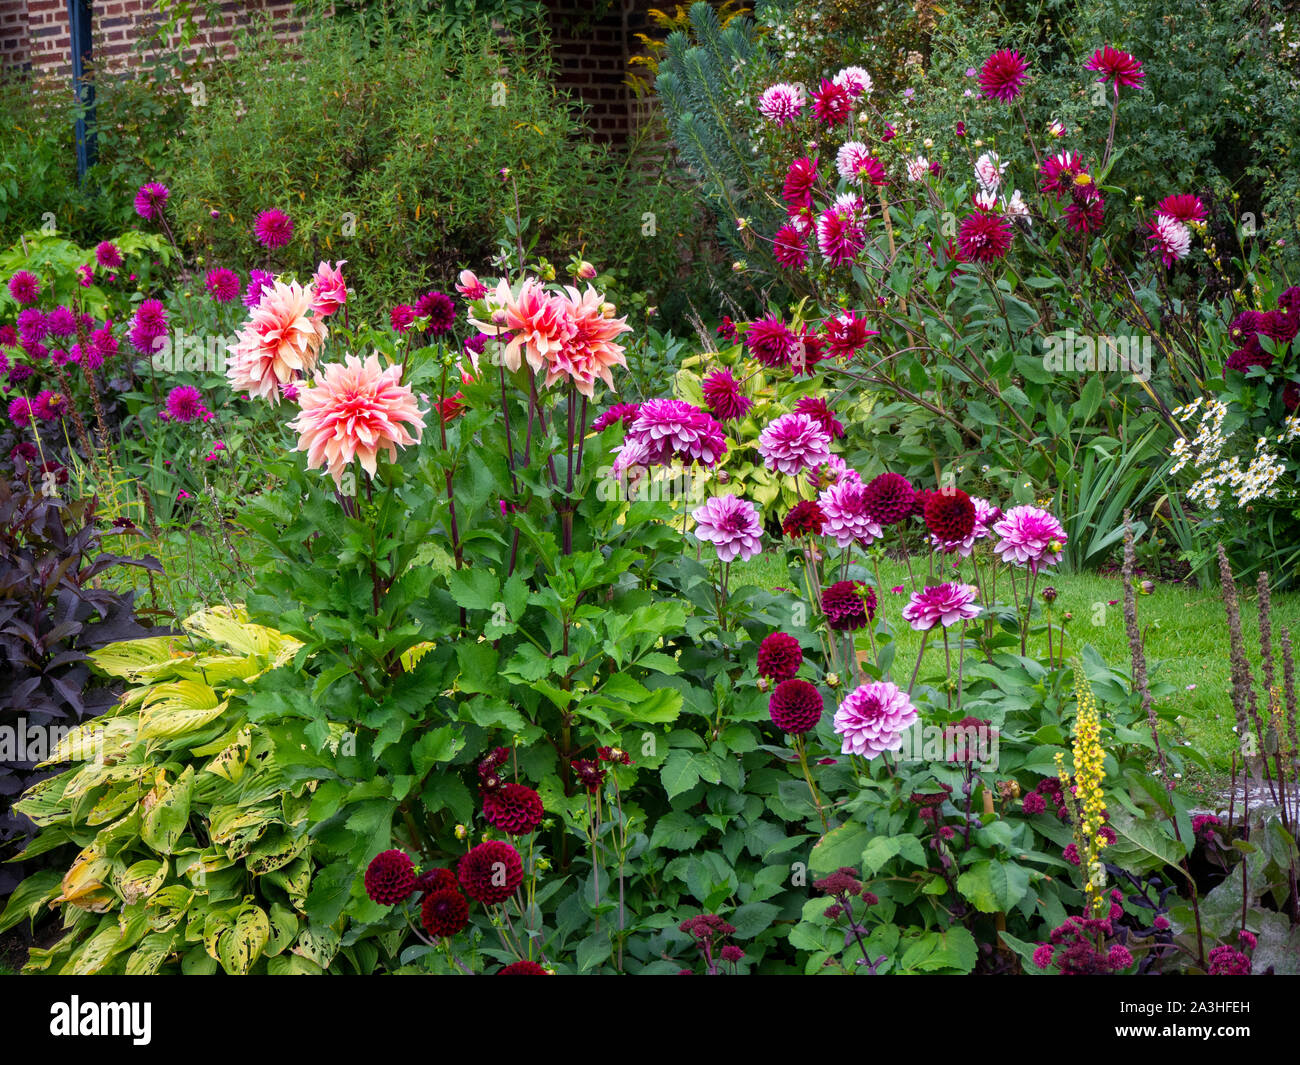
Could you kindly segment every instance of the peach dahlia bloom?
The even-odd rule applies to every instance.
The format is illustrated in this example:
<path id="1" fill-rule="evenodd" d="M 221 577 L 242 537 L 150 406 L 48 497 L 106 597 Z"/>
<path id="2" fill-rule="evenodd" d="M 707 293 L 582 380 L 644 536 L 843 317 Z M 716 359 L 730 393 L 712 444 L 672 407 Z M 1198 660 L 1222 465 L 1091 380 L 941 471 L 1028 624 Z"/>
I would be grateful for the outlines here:
<path id="1" fill-rule="evenodd" d="M 339 486 L 345 469 L 356 457 L 370 476 L 376 473 L 376 453 L 387 448 L 390 461 L 396 460 L 397 447 L 416 443 L 422 435 L 423 418 L 410 387 L 400 383 L 402 368 L 399 363 L 382 370 L 377 356 L 372 354 L 363 362 L 353 354 L 346 357 L 344 363 L 325 365 L 310 387 L 299 390 L 300 415 L 289 425 L 301 435 L 296 450 L 307 452 L 309 468 L 326 467 Z M 411 425 L 414 435 L 405 426 Z"/>
<path id="2" fill-rule="evenodd" d="M 321 345 L 329 333 L 321 318 L 309 314 L 315 297 L 313 287 L 275 281 L 263 293 L 249 320 L 239 332 L 237 343 L 230 348 L 227 363 L 227 376 L 233 390 L 268 399 L 274 404 L 279 402 L 279 385 L 291 383 L 298 374 L 309 374 L 317 362 Z"/>
<path id="3" fill-rule="evenodd" d="M 576 331 L 567 302 L 548 293 L 539 281 L 530 277 L 522 284 L 518 297 L 514 296 L 507 281 L 502 279 L 489 300 L 495 314 L 490 322 L 471 320 L 474 325 L 493 336 L 507 331 L 511 336 L 502 353 L 502 362 L 512 372 L 520 369 L 521 357 L 526 357 L 531 368 L 537 373 L 551 357 L 555 356 Z"/>
<path id="4" fill-rule="evenodd" d="M 603 296 L 589 285 L 581 296 L 575 287 L 565 287 L 565 296 L 556 298 L 567 306 L 567 315 L 573 326 L 573 334 L 555 351 L 548 355 L 546 387 L 563 377 L 571 378 L 579 392 L 590 399 L 593 395 L 595 381 L 598 376 L 610 389 L 614 389 L 611 366 L 626 366 L 623 346 L 614 342 L 619 335 L 630 330 L 625 318 L 605 317 Z"/>

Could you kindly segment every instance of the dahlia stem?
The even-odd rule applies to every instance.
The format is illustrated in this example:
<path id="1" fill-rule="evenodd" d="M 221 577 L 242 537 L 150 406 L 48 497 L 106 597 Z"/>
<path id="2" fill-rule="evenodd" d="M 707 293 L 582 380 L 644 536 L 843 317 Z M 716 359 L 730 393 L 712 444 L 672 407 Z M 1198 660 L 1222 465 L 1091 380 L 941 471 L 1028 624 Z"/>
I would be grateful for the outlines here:
<path id="1" fill-rule="evenodd" d="M 940 622 L 943 629 L 943 636 L 945 656 L 946 681 L 945 686 L 945 692 L 948 710 L 951 711 L 952 707 L 951 680 L 951 662 L 949 641 L 947 627 L 943 626 Z"/>
<path id="2" fill-rule="evenodd" d="M 820 797 L 811 775 L 807 760 L 803 735 L 797 735 L 795 739 L 795 747 L 804 777 L 817 810 L 822 826 L 823 836 L 828 832 L 828 823 Z"/>
<path id="3" fill-rule="evenodd" d="M 922 639 L 916 662 L 911 679 L 909 683 L 908 692 L 909 697 L 910 697 L 918 675 L 930 630 L 924 630 L 922 634 Z"/>

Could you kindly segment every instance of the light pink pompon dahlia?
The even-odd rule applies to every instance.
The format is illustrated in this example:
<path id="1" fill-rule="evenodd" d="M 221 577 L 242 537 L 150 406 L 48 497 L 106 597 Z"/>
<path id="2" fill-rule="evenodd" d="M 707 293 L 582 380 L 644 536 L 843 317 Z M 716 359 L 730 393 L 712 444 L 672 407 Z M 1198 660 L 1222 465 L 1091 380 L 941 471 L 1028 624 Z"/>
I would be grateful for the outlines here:
<path id="1" fill-rule="evenodd" d="M 758 448 L 768 469 L 795 477 L 807 469 L 815 469 L 831 460 L 829 433 L 813 418 L 805 413 L 791 413 L 782 416 L 770 423 L 760 434 Z"/>
<path id="2" fill-rule="evenodd" d="M 692 513 L 696 526 L 694 534 L 698 540 L 714 543 L 720 561 L 728 563 L 739 557 L 742 561 L 753 557 L 761 552 L 762 523 L 753 505 L 737 496 L 728 494 L 712 497 Z"/>
<path id="3" fill-rule="evenodd" d="M 321 318 L 309 314 L 315 295 L 311 287 L 304 289 L 296 281 L 289 284 L 276 281 L 265 289 L 249 320 L 241 330 L 227 360 L 227 376 L 233 390 L 279 402 L 280 385 L 293 381 L 298 374 L 308 375 L 318 361 L 320 346 L 329 334 Z"/>
<path id="4" fill-rule="evenodd" d="M 1035 574 L 1041 566 L 1054 565 L 1059 559 L 1068 537 L 1060 522 L 1046 510 L 1028 505 L 1022 505 L 1007 511 L 1001 520 L 993 524 L 993 532 L 1001 538 L 994 548 L 1003 561 L 1020 566 L 1026 566 Z"/>
<path id="5" fill-rule="evenodd" d="M 889 681 L 867 683 L 854 689 L 841 704 L 834 716 L 834 731 L 843 738 L 842 753 L 859 755 L 870 759 L 886 751 L 895 751 L 901 749 L 903 733 L 918 721 L 917 712 L 905 693 Z"/>
<path id="6" fill-rule="evenodd" d="M 420 439 L 424 421 L 410 388 L 400 383 L 402 368 L 400 363 L 382 370 L 377 355 L 372 354 L 363 362 L 353 354 L 346 357 L 345 362 L 326 365 L 309 388 L 301 388 L 297 397 L 302 411 L 289 426 L 300 434 L 297 450 L 307 452 L 309 468 L 326 467 L 339 486 L 345 469 L 356 457 L 370 476 L 376 473 L 376 455 L 386 448 L 390 461 L 396 459 L 397 447 L 415 443 Z"/>
<path id="7" fill-rule="evenodd" d="M 928 630 L 938 623 L 946 628 L 960 621 L 973 619 L 979 616 L 981 609 L 976 602 L 977 590 L 974 586 L 953 582 L 927 588 L 911 595 L 909 602 L 901 611 L 903 618 L 917 631 Z"/>

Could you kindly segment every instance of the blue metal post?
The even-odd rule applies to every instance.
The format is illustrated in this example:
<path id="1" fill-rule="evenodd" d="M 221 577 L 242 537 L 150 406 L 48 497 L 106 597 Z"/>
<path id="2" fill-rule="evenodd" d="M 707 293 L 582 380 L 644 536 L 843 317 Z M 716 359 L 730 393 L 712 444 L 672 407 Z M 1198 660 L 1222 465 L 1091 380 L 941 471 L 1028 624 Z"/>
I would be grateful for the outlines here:
<path id="1" fill-rule="evenodd" d="M 92 0 L 67 0 L 71 40 L 71 54 L 74 91 L 83 108 L 76 121 L 75 130 L 78 177 L 83 183 L 88 168 L 94 165 L 97 155 L 96 137 L 93 130 L 95 115 L 95 91 L 93 81 L 85 78 L 85 67 L 92 57 Z"/>

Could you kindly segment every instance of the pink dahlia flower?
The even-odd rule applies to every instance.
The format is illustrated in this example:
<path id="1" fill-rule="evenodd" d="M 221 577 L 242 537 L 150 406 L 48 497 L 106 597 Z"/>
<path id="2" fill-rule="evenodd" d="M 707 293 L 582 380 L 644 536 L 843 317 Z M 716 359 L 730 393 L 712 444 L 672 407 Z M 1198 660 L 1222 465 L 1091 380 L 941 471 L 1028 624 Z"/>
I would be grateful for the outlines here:
<path id="1" fill-rule="evenodd" d="M 1100 72 L 1099 82 L 1111 82 L 1117 95 L 1120 87 L 1129 88 L 1141 88 L 1145 75 L 1140 61 L 1130 54 L 1108 46 L 1097 51 L 1085 65 L 1085 69 Z"/>
<path id="2" fill-rule="evenodd" d="M 789 166 L 783 185 L 782 196 L 788 208 L 810 207 L 812 203 L 812 191 L 818 179 L 817 158 L 802 157 Z"/>
<path id="3" fill-rule="evenodd" d="M 968 262 L 989 263 L 1004 257 L 1012 244 L 1012 227 L 1001 215 L 977 212 L 964 218 L 958 229 L 958 243 L 962 260 Z"/>
<path id="4" fill-rule="evenodd" d="M 869 511 L 870 494 L 856 473 L 850 471 L 819 495 L 818 502 L 826 518 L 822 533 L 835 539 L 838 546 L 844 548 L 856 542 L 866 547 L 884 534 L 881 524 Z"/>
<path id="5" fill-rule="evenodd" d="M 302 288 L 296 281 L 288 284 L 273 280 L 241 331 L 227 361 L 227 375 L 233 390 L 265 398 L 278 404 L 279 386 L 311 372 L 317 361 L 321 345 L 329 333 L 321 319 L 309 315 L 313 291 Z"/>
<path id="6" fill-rule="evenodd" d="M 605 315 L 603 296 L 589 285 L 581 296 L 576 288 L 566 287 L 563 296 L 556 297 L 564 319 L 568 324 L 565 338 L 559 347 L 548 352 L 546 387 L 563 377 L 572 380 L 578 392 L 589 398 L 593 397 L 595 381 L 599 378 L 610 390 L 614 389 L 611 367 L 616 366 L 625 367 L 624 347 L 615 341 L 618 336 L 631 330 L 625 319 Z"/>
<path id="7" fill-rule="evenodd" d="M 1002 102 L 1012 102 L 1020 95 L 1026 78 L 1027 64 L 1017 51 L 1009 50 L 1000 50 L 992 54 L 985 62 L 980 72 L 979 79 L 981 87 L 985 96 Z"/>
<path id="8" fill-rule="evenodd" d="M 29 271 L 20 269 L 11 276 L 8 282 L 8 288 L 11 295 L 19 306 L 34 304 L 39 296 L 41 289 L 40 283 L 36 276 Z"/>
<path id="9" fill-rule="evenodd" d="M 100 266 L 111 270 L 115 270 L 121 267 L 124 261 L 120 249 L 110 241 L 103 241 L 96 246 L 95 251 L 96 260 Z"/>
<path id="10" fill-rule="evenodd" d="M 720 561 L 729 563 L 739 557 L 742 561 L 753 557 L 761 552 L 762 525 L 757 512 L 750 502 L 729 494 L 710 498 L 691 514 L 697 524 L 694 534 L 698 540 L 714 543 Z"/>
<path id="11" fill-rule="evenodd" d="M 886 751 L 895 751 L 901 749 L 903 733 L 918 721 L 918 716 L 906 693 L 889 681 L 869 682 L 856 688 L 847 697 L 834 714 L 834 731 L 843 738 L 842 753 L 859 755 L 870 759 Z"/>
<path id="12" fill-rule="evenodd" d="M 1164 266 L 1169 267 L 1186 257 L 1190 250 L 1191 232 L 1186 224 L 1170 216 L 1157 213 L 1150 224 L 1150 233 L 1147 239 L 1152 244 L 1151 253 L 1160 257 Z"/>
<path id="13" fill-rule="evenodd" d="M 867 328 L 867 320 L 859 317 L 853 312 L 846 310 L 824 322 L 829 356 L 848 359 L 865 346 L 871 336 L 879 335 L 877 331 Z"/>
<path id="14" fill-rule="evenodd" d="M 1044 160 L 1039 171 L 1039 190 L 1054 195 L 1058 200 L 1064 197 L 1069 191 L 1075 177 L 1087 171 L 1082 157 L 1078 152 L 1062 151 Z"/>
<path id="15" fill-rule="evenodd" d="M 780 127 L 800 116 L 805 105 L 804 91 L 800 86 L 788 83 L 777 83 L 764 90 L 759 99 L 758 108 L 760 114 Z"/>
<path id="16" fill-rule="evenodd" d="M 262 211 L 257 217 L 254 224 L 255 239 L 268 249 L 276 249 L 287 245 L 293 237 L 294 224 L 287 214 L 276 209 Z"/>
<path id="17" fill-rule="evenodd" d="M 416 443 L 422 435 L 423 418 L 410 387 L 400 383 L 402 367 L 399 363 L 382 370 L 377 355 L 372 354 L 363 362 L 354 355 L 347 356 L 344 363 L 326 365 L 310 387 L 299 389 L 300 415 L 289 425 L 300 434 L 296 449 L 307 453 L 308 468 L 325 467 L 340 487 L 344 470 L 356 457 L 370 476 L 376 473 L 376 456 L 380 450 L 387 449 L 390 461 L 395 460 L 398 447 Z"/>
<path id="18" fill-rule="evenodd" d="M 326 317 L 334 313 L 347 303 L 347 291 L 341 269 L 347 260 L 341 260 L 332 266 L 327 261 L 321 261 L 313 278 L 312 288 L 313 292 L 312 309 L 319 316 Z"/>
<path id="19" fill-rule="evenodd" d="M 198 419 L 207 412 L 199 389 L 192 386 L 177 386 L 171 390 L 167 397 L 165 412 L 168 420 L 187 424 Z"/>
<path id="20" fill-rule="evenodd" d="M 702 384 L 704 402 L 710 413 L 720 422 L 738 420 L 744 416 L 753 405 L 753 401 L 740 392 L 740 386 L 729 369 L 721 369 L 712 372 L 705 377 Z"/>
<path id="21" fill-rule="evenodd" d="M 841 124 L 848 118 L 852 108 L 852 99 L 847 88 L 824 78 L 813 96 L 813 113 L 829 126 L 833 127 Z"/>
<path id="22" fill-rule="evenodd" d="M 801 269 L 807 264 L 809 256 L 809 247 L 798 229 L 792 225 L 786 225 L 777 230 L 773 239 L 773 254 L 779 264 L 788 269 Z"/>
<path id="23" fill-rule="evenodd" d="M 830 460 L 830 435 L 814 417 L 801 413 L 791 413 L 782 416 L 770 423 L 760 434 L 758 448 L 768 469 L 795 477 L 807 469 L 814 469 Z"/>
<path id="24" fill-rule="evenodd" d="M 208 271 L 205 281 L 205 286 L 211 298 L 215 301 L 221 303 L 231 302 L 239 296 L 241 288 L 238 276 L 231 269 L 220 267 Z"/>
<path id="25" fill-rule="evenodd" d="M 840 70 L 832 79 L 834 84 L 844 89 L 853 101 L 865 94 L 870 94 L 873 88 L 873 80 L 865 69 L 859 66 L 849 66 Z"/>
<path id="26" fill-rule="evenodd" d="M 136 213 L 145 220 L 152 220 L 161 216 L 162 212 L 169 197 L 169 191 L 166 186 L 156 182 L 150 182 L 140 187 L 137 192 L 134 203 Z"/>
<path id="27" fill-rule="evenodd" d="M 779 318 L 769 317 L 753 321 L 747 330 L 744 342 L 751 355 L 763 365 L 770 368 L 782 367 L 790 365 L 799 347 L 799 339 Z"/>
<path id="28" fill-rule="evenodd" d="M 1207 216 L 1206 209 L 1200 198 L 1192 194 L 1173 194 L 1162 199 L 1156 206 L 1156 213 L 1169 217 L 1184 223 L 1205 221 Z"/>
<path id="29" fill-rule="evenodd" d="M 902 608 L 902 617 L 917 631 L 929 630 L 937 623 L 946 628 L 959 621 L 973 619 L 979 615 L 981 609 L 976 602 L 977 590 L 974 586 L 954 582 L 950 582 L 913 593 L 908 604 Z"/>
<path id="30" fill-rule="evenodd" d="M 1058 561 L 1068 537 L 1059 521 L 1047 511 L 1033 506 L 1023 505 L 1008 510 L 1001 520 L 993 524 L 993 532 L 1001 538 L 994 549 L 1003 561 L 1028 568 L 1036 574 L 1040 566 L 1052 566 Z"/>
<path id="31" fill-rule="evenodd" d="M 856 212 L 846 207 L 836 206 L 818 214 L 815 225 L 818 248 L 832 266 L 839 266 L 854 259 L 865 247 L 865 237 Z"/>
<path id="32" fill-rule="evenodd" d="M 484 298 L 488 293 L 489 289 L 477 276 L 472 270 L 467 269 L 460 272 L 455 288 L 466 300 L 472 301 Z"/>
<path id="33" fill-rule="evenodd" d="M 652 399 L 643 404 L 629 431 L 629 439 L 643 442 L 645 460 L 637 465 L 666 465 L 677 459 L 689 464 L 698 462 L 711 467 L 726 453 L 727 447 L 722 428 L 712 416 L 690 404 L 679 400 Z"/>
<path id="34" fill-rule="evenodd" d="M 494 312 L 492 321 L 484 322 L 471 319 L 471 323 L 491 334 L 509 333 L 510 337 L 502 352 L 503 363 L 511 372 L 519 370 L 522 358 L 526 358 L 531 368 L 537 373 L 554 357 L 558 356 L 564 345 L 576 332 L 569 303 L 550 294 L 536 278 L 528 278 L 523 283 L 517 297 L 513 294 L 507 281 L 502 279 L 490 299 Z"/>
<path id="35" fill-rule="evenodd" d="M 864 143 L 857 141 L 846 142 L 838 151 L 836 158 L 836 168 L 841 178 L 848 181 L 859 182 L 865 181 L 877 186 L 886 184 L 887 180 L 882 163 L 870 151 Z"/>

